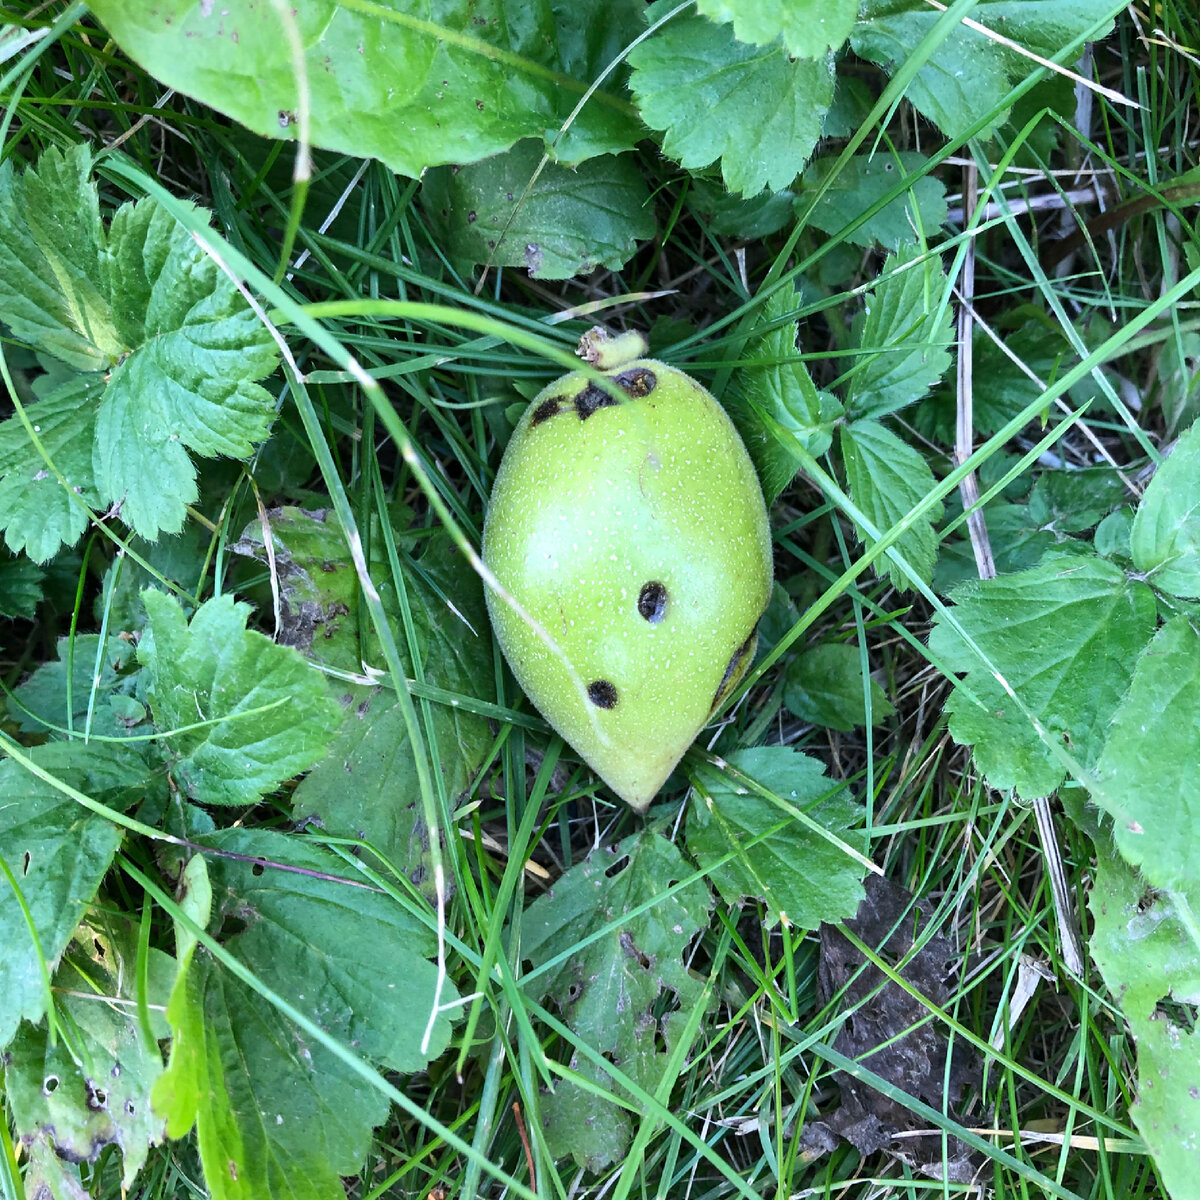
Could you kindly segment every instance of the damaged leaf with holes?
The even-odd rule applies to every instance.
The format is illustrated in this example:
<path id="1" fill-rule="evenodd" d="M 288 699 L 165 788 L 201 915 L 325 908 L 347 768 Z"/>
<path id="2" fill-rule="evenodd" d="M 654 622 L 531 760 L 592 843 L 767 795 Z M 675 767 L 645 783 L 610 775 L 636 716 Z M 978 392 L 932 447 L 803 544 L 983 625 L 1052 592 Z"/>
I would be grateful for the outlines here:
<path id="1" fill-rule="evenodd" d="M 604 1093 L 613 1091 L 631 1101 L 616 1072 L 652 1093 L 666 1083 L 668 1060 L 705 993 L 704 980 L 685 965 L 689 945 L 707 921 L 713 898 L 671 842 L 648 830 L 612 846 L 598 848 L 559 879 L 548 893 L 528 908 L 522 923 L 521 955 L 529 963 L 524 990 L 561 1014 L 573 1034 L 564 1050 L 572 1069 L 591 1082 L 601 1094 L 570 1081 L 561 1081 L 541 1101 L 548 1143 L 555 1156 L 570 1155 L 593 1172 L 621 1158 L 632 1137 L 635 1119 L 624 1107 L 616 1108 Z M 542 973 L 538 967 L 565 954 L 565 958 Z"/>
<path id="2" fill-rule="evenodd" d="M 151 1090 L 164 1065 L 157 1041 L 170 1033 L 162 1014 L 175 974 L 175 961 L 158 949 L 148 948 L 146 1007 L 148 1025 L 142 1026 L 139 1012 L 136 931 L 128 921 L 115 921 L 96 911 L 80 929 L 56 973 L 58 1041 L 51 1045 L 46 1026 L 25 1024 L 11 1045 L 3 1079 L 17 1134 L 28 1151 L 39 1145 L 74 1163 L 94 1163 L 107 1146 L 115 1145 L 122 1151 L 122 1187 L 130 1188 L 146 1160 L 149 1148 L 163 1140 L 164 1122 L 151 1108 Z"/>
<path id="3" fill-rule="evenodd" d="M 10 878 L 0 881 L 0 929 L 7 931 L 4 953 L 0 955 L 0 1050 L 12 1040 L 22 1020 L 36 1024 L 43 1019 L 49 997 L 43 970 L 54 972 L 121 844 L 122 830 L 109 819 L 82 806 L 73 796 L 31 773 L 13 758 L 0 761 L 0 861 Z M 36 767 L 56 778 L 66 789 L 75 789 L 119 812 L 158 788 L 139 749 L 110 743 L 51 742 L 24 752 Z"/>

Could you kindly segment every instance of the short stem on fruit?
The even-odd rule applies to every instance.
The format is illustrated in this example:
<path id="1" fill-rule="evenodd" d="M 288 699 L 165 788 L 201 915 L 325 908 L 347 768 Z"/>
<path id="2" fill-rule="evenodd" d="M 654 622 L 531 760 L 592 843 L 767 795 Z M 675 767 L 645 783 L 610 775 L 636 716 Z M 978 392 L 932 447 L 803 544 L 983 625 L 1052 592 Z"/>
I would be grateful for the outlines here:
<path id="1" fill-rule="evenodd" d="M 614 335 L 602 326 L 596 325 L 580 338 L 577 354 L 590 365 L 604 371 L 613 370 L 646 355 L 649 348 L 648 340 L 641 331 L 633 330 Z"/>

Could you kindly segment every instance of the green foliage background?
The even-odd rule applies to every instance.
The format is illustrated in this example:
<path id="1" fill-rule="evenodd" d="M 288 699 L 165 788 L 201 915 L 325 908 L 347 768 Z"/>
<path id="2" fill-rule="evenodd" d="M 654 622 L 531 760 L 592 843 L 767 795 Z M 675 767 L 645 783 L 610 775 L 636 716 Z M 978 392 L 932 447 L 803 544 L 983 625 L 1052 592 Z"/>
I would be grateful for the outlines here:
<path id="1" fill-rule="evenodd" d="M 1197 1193 L 1200 820 L 1194 783 L 1200 731 L 1200 508 L 1195 125 L 1200 24 L 1182 2 L 1143 12 L 1100 0 L 721 0 L 553 4 L 316 0 L 300 6 L 197 0 L 97 0 L 6 9 L 0 35 L 0 671 L 0 1047 L 5 1107 L 0 1180 L 11 1197 L 165 1196 L 307 1200 L 362 1196 L 770 1195 L 994 1187 L 998 1194 L 1192 1197 Z M 704 379 L 742 430 L 771 508 L 777 575 L 756 664 L 641 821 L 614 801 L 515 689 L 487 627 L 477 550 L 490 482 L 523 403 L 572 363 L 574 342 L 595 320 L 648 331 L 654 353 Z M 889 1058 L 914 1048 L 945 1071 L 932 1106 Z M 908 899 L 888 930 L 866 936 L 878 875 Z M 834 986 L 843 941 L 872 984 Z M 853 1103 L 864 1103 L 883 1141 L 852 1131 Z M 1071 926 L 1090 913 L 1086 958 Z"/>

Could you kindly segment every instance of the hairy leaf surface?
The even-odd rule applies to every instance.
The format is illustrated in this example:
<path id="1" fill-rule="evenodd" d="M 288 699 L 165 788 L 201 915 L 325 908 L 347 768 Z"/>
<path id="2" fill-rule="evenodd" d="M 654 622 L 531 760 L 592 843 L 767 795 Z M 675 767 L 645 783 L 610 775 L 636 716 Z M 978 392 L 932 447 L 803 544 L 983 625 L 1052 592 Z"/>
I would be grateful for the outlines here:
<path id="1" fill-rule="evenodd" d="M 149 589 L 142 594 L 149 620 L 137 653 L 148 674 L 147 690 L 154 719 L 176 780 L 192 798 L 211 804 L 251 804 L 310 766 L 326 752 L 342 715 L 340 708 L 330 696 L 320 675 L 295 652 L 245 628 L 250 607 L 226 594 L 204 603 L 188 622 L 177 600 Z"/>
<path id="2" fill-rule="evenodd" d="M 952 594 L 955 616 L 987 657 L 985 663 L 942 618 L 936 621 L 929 647 L 950 670 L 966 674 L 965 683 L 982 704 L 980 708 L 960 684 L 947 703 L 950 732 L 958 742 L 973 745 L 976 761 L 994 788 L 1014 788 L 1026 800 L 1047 795 L 1065 779 L 1065 768 L 992 672 L 998 672 L 1040 723 L 1046 739 L 1057 740 L 1086 767 L 1098 758 L 1109 723 L 1130 684 L 1134 663 L 1153 633 L 1157 615 L 1153 596 L 1146 584 L 1127 580 L 1124 572 L 1111 563 L 1089 557 L 1055 557 L 1026 572 L 961 585 Z"/>
<path id="3" fill-rule="evenodd" d="M 860 851 L 866 849 L 858 829 L 863 811 L 846 789 L 827 778 L 821 762 L 786 747 L 766 747 L 735 752 L 728 763 L 763 785 L 782 800 L 780 808 L 733 777 L 709 767 L 702 767 L 688 827 L 687 844 L 727 902 L 735 903 L 745 896 L 762 899 L 773 919 L 807 930 L 854 915 L 863 897 L 861 865 L 787 811 L 799 809 Z"/>
<path id="4" fill-rule="evenodd" d="M 696 15 L 684 15 L 674 19 L 630 52 L 629 61 L 634 69 L 630 84 L 646 124 L 664 133 L 663 151 L 692 171 L 719 161 L 726 188 L 751 197 L 766 188 L 776 191 L 789 185 L 801 171 L 821 133 L 821 120 L 833 97 L 833 71 L 829 59 L 791 58 L 782 45 L 748 46 L 734 39 L 733 30 Z M 659 16 L 665 9 L 661 3 L 650 11 Z"/>

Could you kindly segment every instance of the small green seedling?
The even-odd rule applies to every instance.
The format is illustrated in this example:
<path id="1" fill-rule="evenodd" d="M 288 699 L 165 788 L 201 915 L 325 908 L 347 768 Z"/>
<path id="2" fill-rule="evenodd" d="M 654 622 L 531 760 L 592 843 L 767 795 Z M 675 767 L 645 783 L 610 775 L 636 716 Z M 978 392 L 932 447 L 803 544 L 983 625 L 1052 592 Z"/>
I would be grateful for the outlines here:
<path id="1" fill-rule="evenodd" d="M 483 537 L 484 562 L 516 606 L 489 588 L 491 622 L 517 681 L 547 720 L 622 799 L 643 812 L 688 747 L 753 661 L 757 623 L 769 599 L 773 558 L 766 509 L 754 468 L 735 428 L 714 398 L 685 372 L 637 355 L 646 349 L 640 334 L 611 338 L 595 329 L 581 341 L 580 353 L 605 375 L 603 386 L 592 373 L 574 372 L 549 385 L 530 403 L 508 445 L 493 487 Z"/>

